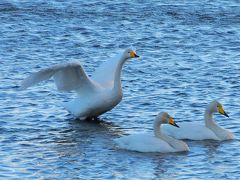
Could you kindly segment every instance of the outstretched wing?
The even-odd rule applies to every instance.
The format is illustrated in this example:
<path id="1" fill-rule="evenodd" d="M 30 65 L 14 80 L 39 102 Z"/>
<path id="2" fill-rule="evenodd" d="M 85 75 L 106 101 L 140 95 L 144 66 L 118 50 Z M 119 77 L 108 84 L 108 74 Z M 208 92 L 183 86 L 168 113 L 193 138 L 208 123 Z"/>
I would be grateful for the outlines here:
<path id="1" fill-rule="evenodd" d="M 22 89 L 25 89 L 38 83 L 42 81 L 47 80 L 52 77 L 54 78 L 56 86 L 57 86 L 58 90 L 65 91 L 78 90 L 83 87 L 93 87 L 94 85 L 85 72 L 83 68 L 79 62 L 75 61 L 74 62 L 70 62 L 57 65 L 41 70 L 38 72 L 34 73 L 28 77 L 24 80 L 23 81 L 21 85 Z"/>
<path id="2" fill-rule="evenodd" d="M 100 84 L 104 86 L 113 86 L 117 68 L 119 65 L 119 63 L 121 55 L 120 53 L 113 58 L 101 64 L 99 68 L 96 69 L 92 76 L 91 76 L 93 80 L 94 80 Z"/>

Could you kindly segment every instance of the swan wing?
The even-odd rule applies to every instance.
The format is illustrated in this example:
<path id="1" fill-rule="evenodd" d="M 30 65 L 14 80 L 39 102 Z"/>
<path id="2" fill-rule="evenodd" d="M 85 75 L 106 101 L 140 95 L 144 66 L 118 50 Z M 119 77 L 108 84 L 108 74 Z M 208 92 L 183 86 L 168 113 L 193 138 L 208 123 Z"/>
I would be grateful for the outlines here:
<path id="1" fill-rule="evenodd" d="M 182 139 L 199 140 L 210 139 L 219 140 L 219 138 L 208 128 L 204 125 L 199 123 L 185 122 L 181 122 L 183 123 L 178 123 L 179 127 L 180 128 L 178 128 L 171 126 L 165 124 L 161 126 L 161 128 L 164 133 L 177 139 Z"/>
<path id="2" fill-rule="evenodd" d="M 42 81 L 47 80 L 52 77 L 53 77 L 58 90 L 65 91 L 78 90 L 82 88 L 83 87 L 93 87 L 94 85 L 85 72 L 83 68 L 79 62 L 77 61 L 73 61 L 75 62 L 70 62 L 57 65 L 41 70 L 38 72 L 34 73 L 28 77 L 24 80 L 23 80 L 21 85 L 22 89 L 25 89 L 38 83 Z"/>
<path id="3" fill-rule="evenodd" d="M 174 152 L 174 149 L 166 142 L 149 134 L 131 134 L 133 135 L 124 136 L 117 139 L 115 139 L 115 141 L 120 148 L 133 151 L 144 152 L 162 152 L 160 153 Z"/>
<path id="4" fill-rule="evenodd" d="M 92 75 L 92 79 L 101 84 L 105 86 L 113 86 L 114 82 L 114 80 L 117 68 L 121 57 L 120 54 L 101 64 L 95 71 Z"/>

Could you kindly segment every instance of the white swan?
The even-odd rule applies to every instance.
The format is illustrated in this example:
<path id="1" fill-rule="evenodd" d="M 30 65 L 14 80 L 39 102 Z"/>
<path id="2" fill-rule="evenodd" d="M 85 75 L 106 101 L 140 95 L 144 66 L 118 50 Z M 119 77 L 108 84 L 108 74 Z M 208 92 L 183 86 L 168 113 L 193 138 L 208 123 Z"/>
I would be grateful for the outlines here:
<path id="1" fill-rule="evenodd" d="M 123 65 L 129 58 L 133 58 L 140 57 L 131 49 L 127 49 L 122 53 L 118 55 L 114 58 L 102 64 L 93 74 L 91 78 L 86 74 L 83 68 L 79 62 L 70 62 L 53 66 L 39 71 L 31 75 L 22 82 L 21 87 L 23 89 L 25 89 L 44 80 L 46 80 L 53 77 L 58 90 L 65 91 L 70 91 L 74 90 L 78 94 L 77 98 L 69 102 L 64 103 L 64 107 L 71 113 L 80 119 L 93 118 L 97 117 L 105 112 L 110 110 L 114 107 L 121 101 L 122 97 L 122 93 L 121 80 L 120 78 Z"/>
<path id="2" fill-rule="evenodd" d="M 233 139 L 234 137 L 232 133 L 216 124 L 212 117 L 214 112 L 218 112 L 223 115 L 229 117 L 225 111 L 224 110 L 222 105 L 217 101 L 212 101 L 207 107 L 205 111 L 204 120 L 205 118 L 205 124 L 201 124 L 193 122 L 187 122 L 179 123 L 180 129 L 179 127 L 179 131 L 175 131 L 172 127 L 162 126 L 162 128 L 163 132 L 175 138 L 180 139 L 201 140 L 207 139 L 220 140 L 226 140 Z"/>
<path id="3" fill-rule="evenodd" d="M 134 134 L 126 136 L 125 136 L 115 139 L 115 141 L 119 147 L 124 149 L 141 152 L 159 152 L 163 153 L 172 152 L 189 151 L 188 145 L 184 142 L 180 140 L 175 139 L 163 133 L 160 128 L 161 124 L 170 124 L 174 126 L 179 127 L 178 126 L 174 121 L 172 117 L 167 113 L 163 112 L 158 114 L 154 122 L 154 134 Z M 176 132 L 178 129 L 175 128 Z"/>

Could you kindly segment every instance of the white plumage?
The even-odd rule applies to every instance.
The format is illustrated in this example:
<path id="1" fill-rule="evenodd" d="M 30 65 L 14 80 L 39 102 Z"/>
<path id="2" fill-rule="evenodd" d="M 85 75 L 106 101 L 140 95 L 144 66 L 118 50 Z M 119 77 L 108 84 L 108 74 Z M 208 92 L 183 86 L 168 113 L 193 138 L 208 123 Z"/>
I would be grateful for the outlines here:
<path id="1" fill-rule="evenodd" d="M 162 124 L 170 124 L 177 127 L 173 127 L 177 132 L 178 130 L 178 125 L 176 125 L 174 121 L 168 113 L 162 112 L 163 113 L 159 113 L 154 122 L 154 134 L 145 133 L 139 134 L 134 134 L 126 136 L 125 136 L 115 139 L 115 141 L 120 148 L 133 151 L 144 152 L 156 152 L 165 153 L 172 152 L 189 151 L 188 145 L 184 142 L 180 140 L 175 139 L 163 133 L 160 128 Z"/>
<path id="2" fill-rule="evenodd" d="M 223 128 L 216 124 L 217 123 L 213 120 L 212 116 L 214 112 L 218 112 L 228 117 L 228 116 L 224 110 L 222 105 L 217 101 L 212 101 L 208 106 L 205 111 L 205 117 L 204 115 L 205 124 L 198 123 L 194 122 L 187 122 L 179 123 L 180 127 L 178 131 L 175 131 L 175 129 L 171 127 L 163 125 L 162 127 L 162 131 L 167 134 L 175 138 L 180 139 L 201 140 L 209 139 L 216 140 L 226 140 L 233 139 L 234 135 L 229 131 L 228 130 Z"/>
<path id="3" fill-rule="evenodd" d="M 21 85 L 22 89 L 25 89 L 47 79 L 53 77 L 58 90 L 63 91 L 75 91 L 77 94 L 77 98 L 71 101 L 64 104 L 64 107 L 71 113 L 77 117 L 81 119 L 97 117 L 105 112 L 110 110 L 114 107 L 121 101 L 122 97 L 122 92 L 121 81 L 120 77 L 123 64 L 130 58 L 140 57 L 131 49 L 127 49 L 122 53 L 114 58 L 102 64 L 93 74 L 91 79 L 86 73 L 80 63 L 76 61 L 72 62 L 65 63 L 57 65 L 41 70 L 38 72 L 34 73 L 24 80 Z"/>

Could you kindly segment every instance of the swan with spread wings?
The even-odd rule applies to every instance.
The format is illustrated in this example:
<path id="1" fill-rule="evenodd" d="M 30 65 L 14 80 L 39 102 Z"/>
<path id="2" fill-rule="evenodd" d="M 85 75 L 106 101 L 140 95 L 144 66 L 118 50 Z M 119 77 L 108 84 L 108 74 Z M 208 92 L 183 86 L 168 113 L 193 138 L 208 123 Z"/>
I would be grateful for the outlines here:
<path id="1" fill-rule="evenodd" d="M 53 77 L 58 90 L 63 91 L 75 91 L 78 97 L 69 102 L 64 103 L 64 107 L 72 114 L 80 119 L 94 118 L 112 109 L 121 101 L 122 97 L 121 74 L 122 69 L 123 65 L 128 59 L 133 58 L 139 57 L 134 50 L 128 48 L 124 52 L 105 62 L 95 71 L 91 77 L 87 75 L 82 66 L 78 61 L 69 62 L 57 65 L 43 69 L 38 72 L 34 73 L 22 81 L 21 88 L 25 89 L 49 78 Z"/>

